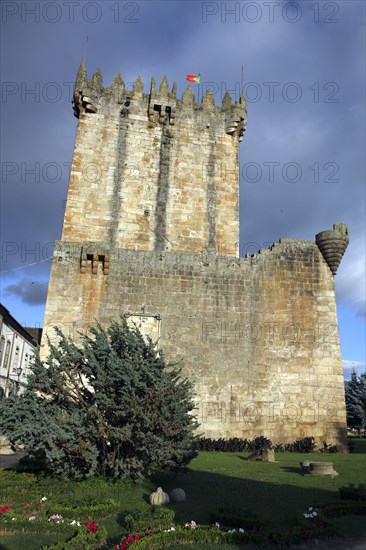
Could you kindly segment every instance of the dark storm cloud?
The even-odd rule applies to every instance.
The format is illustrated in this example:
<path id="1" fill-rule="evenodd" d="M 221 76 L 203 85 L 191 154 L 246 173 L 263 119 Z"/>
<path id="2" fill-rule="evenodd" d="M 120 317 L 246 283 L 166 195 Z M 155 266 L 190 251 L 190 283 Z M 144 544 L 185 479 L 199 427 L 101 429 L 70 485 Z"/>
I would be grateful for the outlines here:
<path id="1" fill-rule="evenodd" d="M 11 296 L 20 298 L 22 302 L 32 306 L 38 305 L 44 303 L 46 299 L 48 285 L 48 281 L 32 281 L 32 279 L 26 278 L 22 278 L 18 283 L 9 285 L 4 289 L 4 295 L 7 297 Z"/>
<path id="2" fill-rule="evenodd" d="M 170 87 L 176 79 L 180 98 L 187 84 L 185 74 L 192 72 L 202 72 L 201 95 L 205 86 L 213 89 L 216 104 L 220 104 L 226 89 L 238 100 L 242 64 L 248 105 L 248 128 L 240 149 L 240 250 L 253 252 L 285 237 L 313 240 L 316 233 L 342 222 L 349 225 L 350 243 L 336 277 L 337 301 L 350 305 L 357 315 L 364 305 L 364 180 L 363 160 L 364 148 L 363 124 L 364 116 L 364 2 L 300 3 L 301 18 L 291 24 L 294 13 L 288 2 L 274 3 L 273 22 L 269 20 L 269 7 L 258 1 L 249 13 L 245 11 L 245 2 L 131 2 L 139 9 L 132 15 L 123 10 L 123 2 L 100 2 L 101 18 L 92 24 L 93 11 L 81 13 L 87 2 L 79 2 L 72 23 L 62 2 L 61 20 L 53 25 L 44 18 L 37 24 L 30 15 L 24 23 L 17 16 L 9 17 L 3 28 L 2 66 L 7 95 L 2 103 L 2 158 L 7 164 L 2 179 L 2 257 L 5 284 L 22 289 L 22 278 L 44 279 L 49 276 L 50 265 L 46 258 L 52 254 L 52 243 L 61 236 L 63 216 L 77 123 L 72 113 L 70 95 L 78 66 L 84 56 L 85 38 L 89 35 L 86 62 L 89 77 L 100 65 L 106 87 L 119 70 L 128 84 L 141 74 L 147 92 L 152 74 L 158 81 L 167 73 Z M 230 9 L 240 3 L 240 12 L 230 16 Z M 254 7 L 258 5 L 258 21 L 249 21 L 255 17 Z M 332 5 L 339 10 L 331 14 Z M 29 263 L 43 262 L 26 268 Z"/>

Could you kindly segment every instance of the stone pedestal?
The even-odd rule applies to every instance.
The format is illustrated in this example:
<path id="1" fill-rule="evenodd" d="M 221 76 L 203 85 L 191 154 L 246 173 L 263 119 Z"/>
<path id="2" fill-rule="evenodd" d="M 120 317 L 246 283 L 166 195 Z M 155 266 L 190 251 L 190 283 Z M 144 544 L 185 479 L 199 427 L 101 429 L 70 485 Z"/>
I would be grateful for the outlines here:
<path id="1" fill-rule="evenodd" d="M 274 450 L 263 450 L 261 456 L 262 461 L 267 462 L 275 462 L 275 455 Z"/>
<path id="2" fill-rule="evenodd" d="M 299 463 L 304 474 L 309 474 L 315 476 L 331 476 L 333 477 L 339 475 L 333 468 L 333 463 L 329 462 L 314 462 L 306 460 Z"/>
<path id="3" fill-rule="evenodd" d="M 333 477 L 339 475 L 333 468 L 333 463 L 329 462 L 310 462 L 310 474 L 314 476 L 331 476 Z"/>

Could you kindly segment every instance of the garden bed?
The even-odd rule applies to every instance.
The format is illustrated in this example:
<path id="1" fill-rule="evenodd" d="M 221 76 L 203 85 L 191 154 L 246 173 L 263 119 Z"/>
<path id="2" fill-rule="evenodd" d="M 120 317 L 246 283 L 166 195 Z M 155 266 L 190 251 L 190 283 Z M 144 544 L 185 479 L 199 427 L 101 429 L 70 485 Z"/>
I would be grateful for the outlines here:
<path id="1" fill-rule="evenodd" d="M 299 463 L 304 458 L 311 460 L 329 460 L 326 455 L 290 453 L 276 453 L 276 463 L 250 462 L 245 460 L 248 453 L 232 453 L 202 452 L 190 465 L 186 473 L 178 474 L 155 472 L 151 479 L 137 485 L 124 481 L 117 481 L 94 478 L 80 482 L 59 480 L 29 473 L 0 470 L 0 506 L 13 506 L 1 515 L 1 528 L 2 548 L 9 550 L 37 550 L 45 546 L 63 542 L 81 533 L 90 539 L 91 548 L 111 549 L 129 534 L 124 521 L 127 514 L 150 509 L 147 496 L 160 485 L 167 491 L 180 486 L 187 492 L 187 502 L 166 506 L 168 510 L 174 511 L 174 524 L 178 527 L 194 521 L 199 526 L 211 526 L 204 529 L 214 529 L 212 512 L 216 509 L 235 507 L 241 513 L 250 513 L 252 518 L 260 518 L 267 532 L 285 532 L 296 527 L 300 516 L 310 507 L 320 507 L 329 502 L 340 502 L 339 487 L 366 482 L 364 469 L 365 455 L 360 453 L 346 454 L 333 454 L 331 459 L 340 475 L 336 478 L 316 478 L 302 475 Z M 361 523 L 362 517 L 352 516 L 349 522 L 353 530 L 357 524 L 360 529 L 353 534 L 362 535 Z M 336 522 L 342 525 L 341 535 L 351 536 L 352 532 L 347 531 L 347 513 Z M 92 542 L 96 536 L 84 523 L 97 525 L 99 541 Z M 242 542 L 238 540 L 233 546 L 222 541 L 220 548 L 242 548 Z M 59 548 L 88 548 L 83 541 L 80 546 L 59 546 Z M 57 518 L 48 522 L 51 516 L 61 515 L 64 523 L 57 523 Z M 171 542 L 170 549 L 179 548 L 179 540 Z M 198 541 L 189 548 L 201 549 L 202 543 Z M 245 548 L 249 549 L 252 543 L 248 540 Z M 136 550 L 143 545 L 136 543 Z M 71 524 L 74 520 L 80 527 Z M 29 520 L 33 515 L 37 519 Z"/>

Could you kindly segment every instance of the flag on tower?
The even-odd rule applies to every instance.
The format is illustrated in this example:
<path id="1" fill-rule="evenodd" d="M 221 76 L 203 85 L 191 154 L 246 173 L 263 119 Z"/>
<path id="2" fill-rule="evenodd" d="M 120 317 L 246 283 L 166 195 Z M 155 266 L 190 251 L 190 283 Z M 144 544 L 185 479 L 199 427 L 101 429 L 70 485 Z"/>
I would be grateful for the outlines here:
<path id="1" fill-rule="evenodd" d="M 187 78 L 188 81 L 193 82 L 200 84 L 200 78 L 201 76 L 199 72 L 198 75 L 190 74 L 188 74 L 186 78 Z"/>

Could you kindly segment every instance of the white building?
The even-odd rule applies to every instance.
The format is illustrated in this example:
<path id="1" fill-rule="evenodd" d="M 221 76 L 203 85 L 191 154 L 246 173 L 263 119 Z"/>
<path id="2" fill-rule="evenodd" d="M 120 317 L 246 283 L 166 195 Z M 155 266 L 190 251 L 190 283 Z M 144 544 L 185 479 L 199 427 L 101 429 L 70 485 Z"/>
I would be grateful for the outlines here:
<path id="1" fill-rule="evenodd" d="M 34 355 L 34 350 L 38 343 L 29 332 L 21 325 L 16 320 L 4 306 L 0 304 L 0 399 L 7 397 L 12 393 L 21 393 L 24 391 L 30 363 Z"/>

